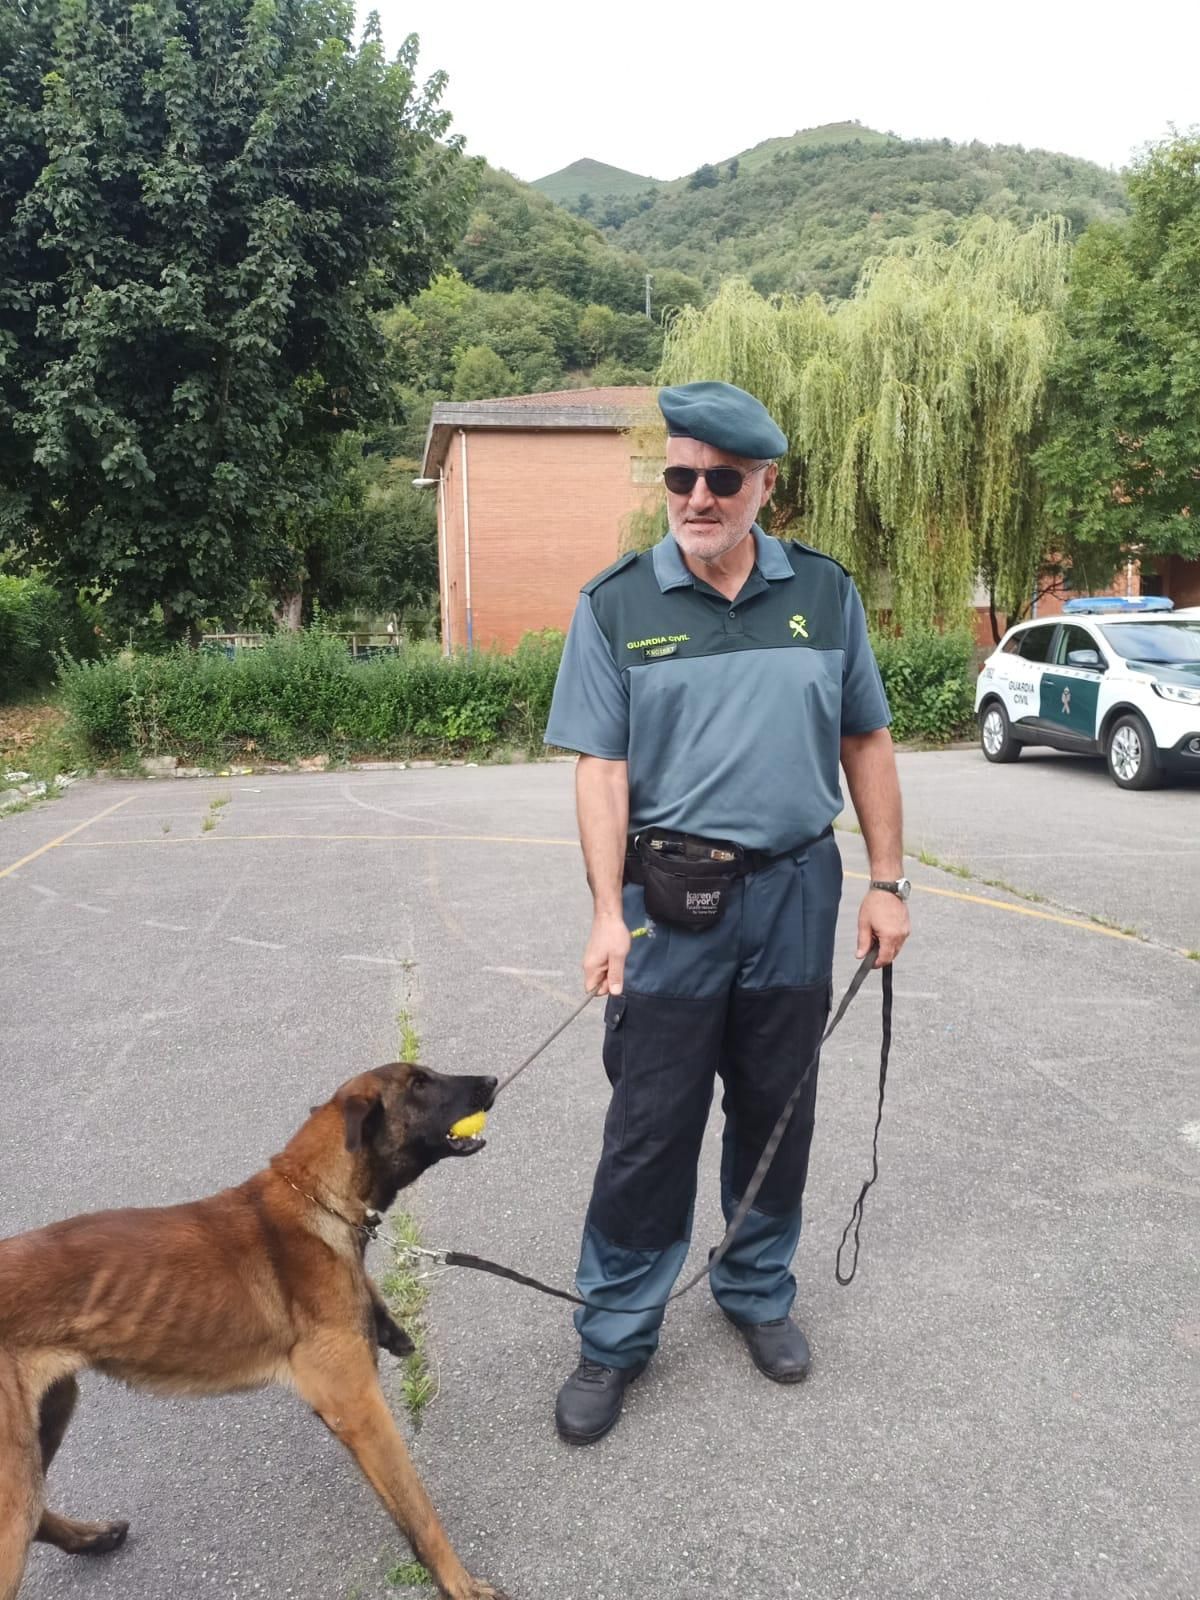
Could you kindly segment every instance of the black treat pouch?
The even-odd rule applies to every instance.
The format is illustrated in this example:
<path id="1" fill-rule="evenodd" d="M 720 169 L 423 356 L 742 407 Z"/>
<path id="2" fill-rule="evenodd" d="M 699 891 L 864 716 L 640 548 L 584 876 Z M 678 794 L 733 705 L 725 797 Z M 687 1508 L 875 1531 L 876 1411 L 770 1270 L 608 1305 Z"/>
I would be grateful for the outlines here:
<path id="1" fill-rule="evenodd" d="M 646 910 L 652 919 L 699 932 L 714 925 L 724 913 L 731 885 L 747 871 L 744 850 L 734 843 L 700 838 L 663 829 L 648 829 L 633 838 L 627 860 L 626 879 L 643 885 Z"/>

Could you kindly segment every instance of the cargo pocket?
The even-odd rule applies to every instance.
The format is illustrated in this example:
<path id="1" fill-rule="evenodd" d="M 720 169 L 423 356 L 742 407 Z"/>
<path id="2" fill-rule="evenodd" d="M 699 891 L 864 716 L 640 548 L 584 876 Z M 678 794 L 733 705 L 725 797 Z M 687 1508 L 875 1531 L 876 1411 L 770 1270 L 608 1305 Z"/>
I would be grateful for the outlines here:
<path id="1" fill-rule="evenodd" d="M 614 1092 L 605 1121 L 605 1142 L 619 1146 L 624 1140 L 626 1117 L 626 1096 L 624 1092 L 626 1032 L 625 1025 L 627 1002 L 624 993 L 607 997 L 604 1015 L 605 1029 L 602 1050 L 603 1067 Z"/>

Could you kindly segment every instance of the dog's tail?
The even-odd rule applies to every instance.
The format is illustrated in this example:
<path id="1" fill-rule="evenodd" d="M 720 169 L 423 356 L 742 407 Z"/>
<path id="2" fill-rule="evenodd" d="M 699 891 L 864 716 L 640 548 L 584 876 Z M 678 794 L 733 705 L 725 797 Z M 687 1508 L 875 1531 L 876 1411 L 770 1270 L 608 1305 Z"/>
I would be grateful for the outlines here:
<path id="1" fill-rule="evenodd" d="M 25 1566 L 28 1548 L 42 1513 L 43 1479 L 36 1417 L 13 1357 L 0 1348 L 0 1600 L 15 1600 Z"/>

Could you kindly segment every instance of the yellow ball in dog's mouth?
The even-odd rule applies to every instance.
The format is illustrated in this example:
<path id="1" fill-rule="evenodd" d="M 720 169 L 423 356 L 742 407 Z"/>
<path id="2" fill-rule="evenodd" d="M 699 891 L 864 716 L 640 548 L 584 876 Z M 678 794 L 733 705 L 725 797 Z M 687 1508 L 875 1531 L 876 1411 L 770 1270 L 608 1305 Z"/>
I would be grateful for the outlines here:
<path id="1" fill-rule="evenodd" d="M 483 1129 L 486 1123 L 486 1113 L 479 1111 L 458 1121 L 449 1129 L 450 1137 L 467 1139 L 477 1136 Z"/>

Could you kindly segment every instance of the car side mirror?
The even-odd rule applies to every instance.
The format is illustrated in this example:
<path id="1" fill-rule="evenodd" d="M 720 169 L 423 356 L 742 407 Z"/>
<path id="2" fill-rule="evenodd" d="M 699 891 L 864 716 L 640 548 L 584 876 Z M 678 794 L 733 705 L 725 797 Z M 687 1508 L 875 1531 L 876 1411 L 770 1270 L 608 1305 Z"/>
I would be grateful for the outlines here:
<path id="1" fill-rule="evenodd" d="M 1066 664 L 1076 668 L 1104 671 L 1104 663 L 1098 651 L 1091 649 L 1078 649 L 1067 652 Z"/>

